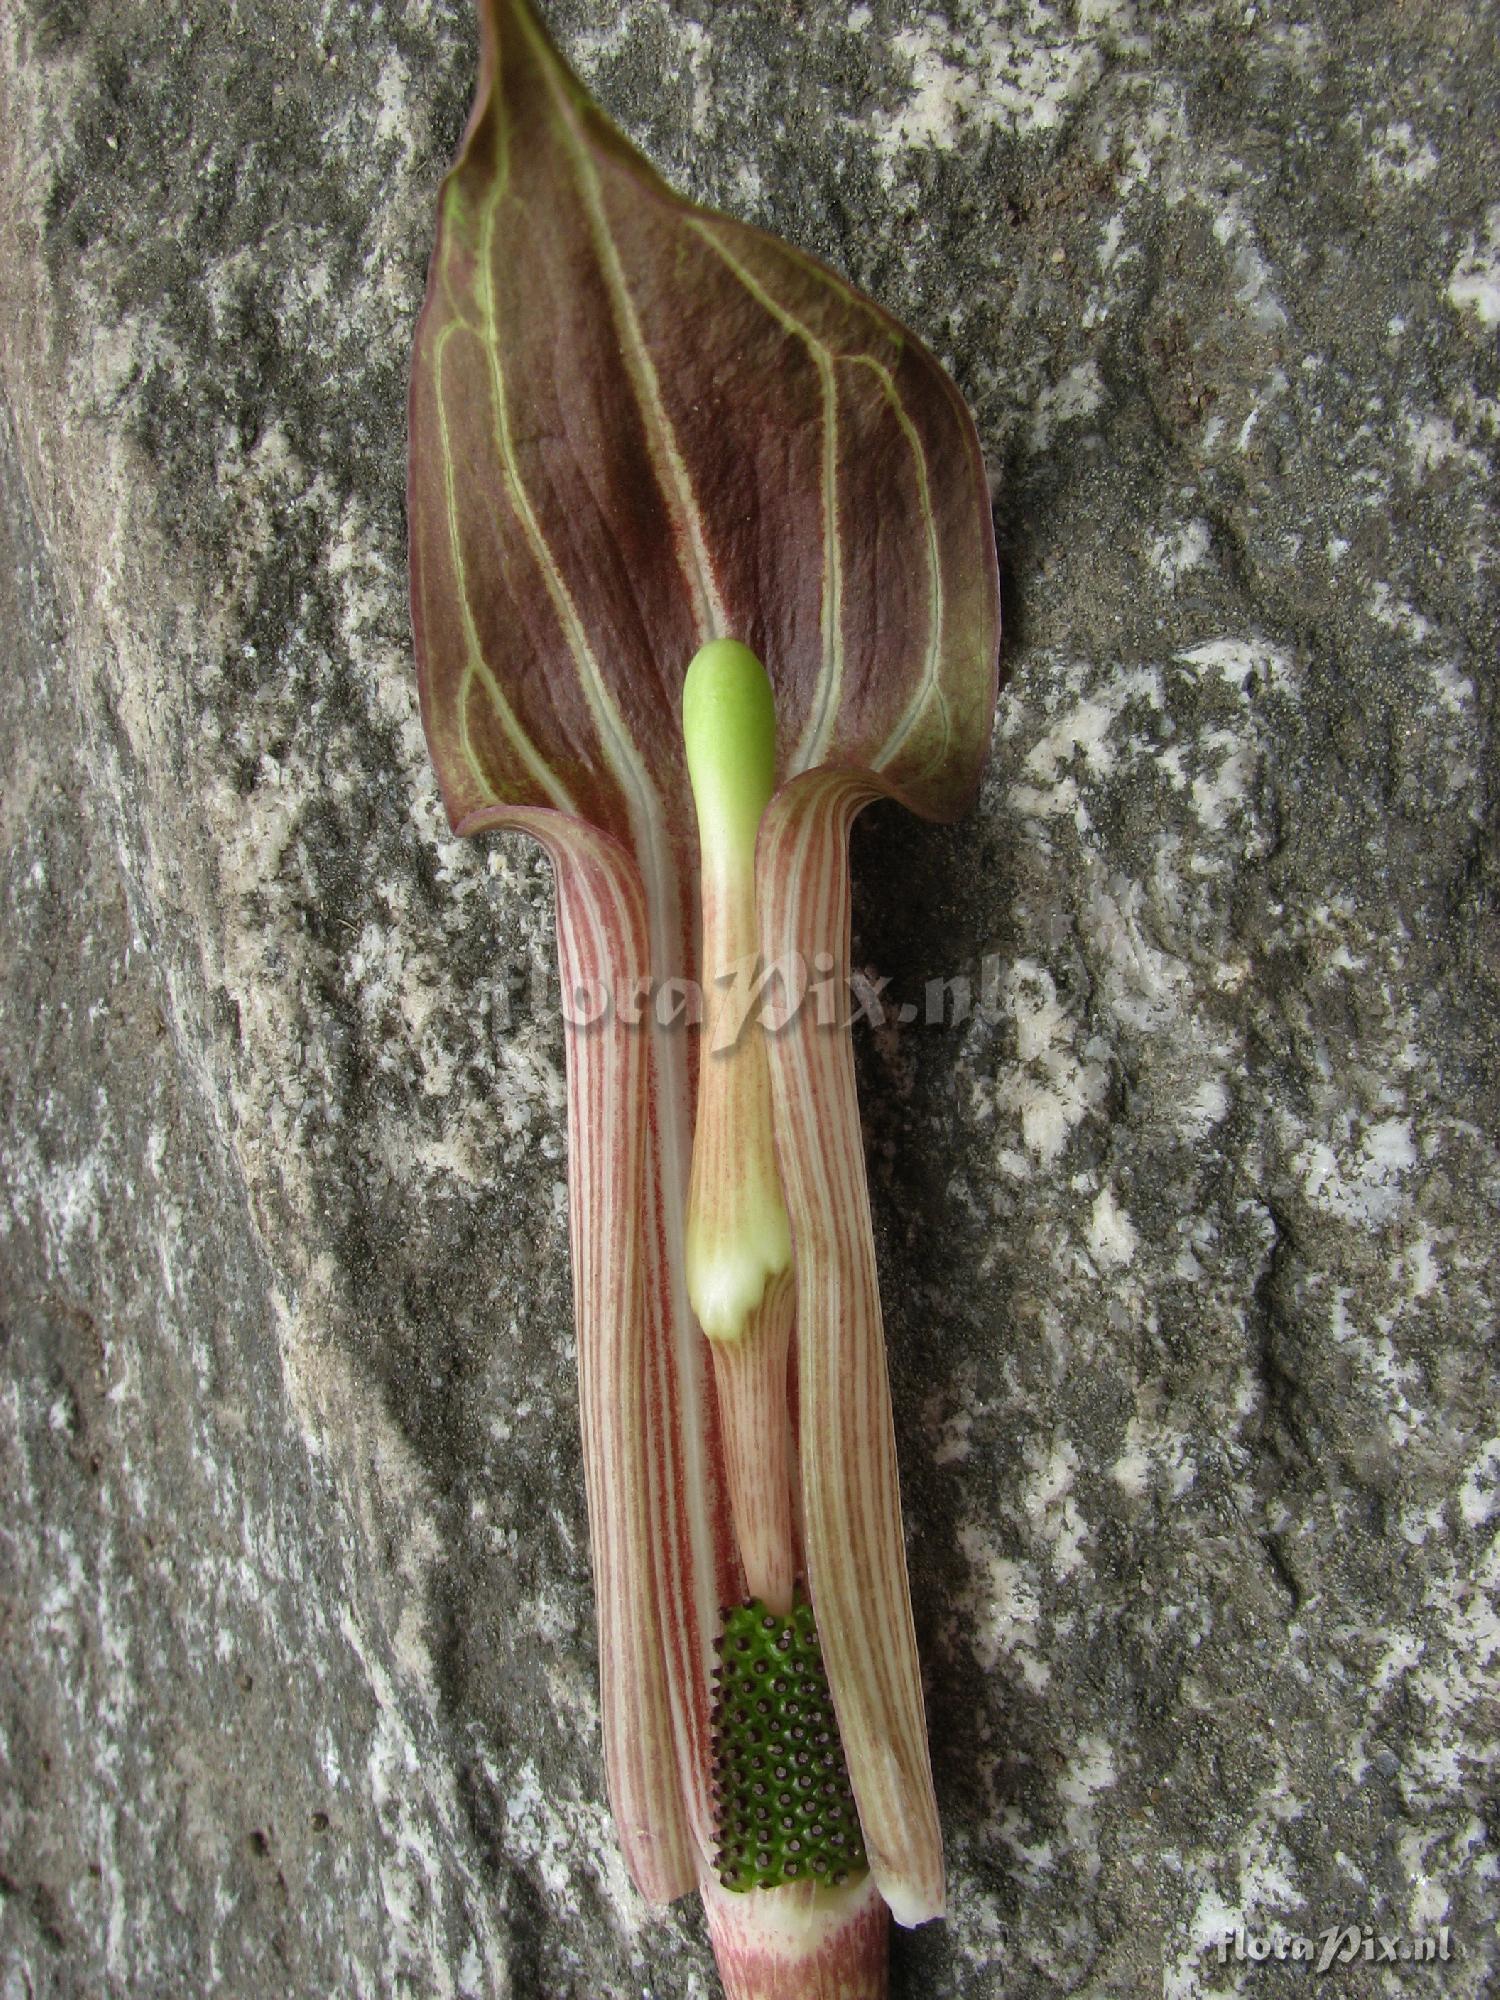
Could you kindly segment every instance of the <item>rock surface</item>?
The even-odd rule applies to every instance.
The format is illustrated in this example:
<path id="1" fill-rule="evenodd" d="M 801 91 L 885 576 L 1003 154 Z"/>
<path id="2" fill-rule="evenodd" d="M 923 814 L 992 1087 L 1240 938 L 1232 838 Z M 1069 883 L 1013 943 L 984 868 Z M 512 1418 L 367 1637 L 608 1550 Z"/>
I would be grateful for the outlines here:
<path id="1" fill-rule="evenodd" d="M 896 1942 L 898 1996 L 1302 1993 L 1305 1965 L 1219 1963 L 1218 1937 L 1355 1924 L 1404 1939 L 1448 1927 L 1449 1963 L 1345 1966 L 1340 1992 L 1478 1994 L 1495 1971 L 1500 1421 L 1494 1377 L 1500 1018 L 1496 818 L 1496 451 L 1500 428 L 1500 52 L 1494 11 L 1453 3 L 917 6 L 566 2 L 555 29 L 603 101 L 678 183 L 827 257 L 910 321 L 951 363 L 981 422 L 1006 565 L 1008 686 L 981 812 L 945 834 L 875 813 L 857 841 L 859 953 L 916 1009 L 927 979 L 991 969 L 990 1004 L 956 1027 L 889 1018 L 860 1044 L 917 1603 L 952 1880 L 951 1921 Z M 551 887 L 524 844 L 448 838 L 420 739 L 407 635 L 403 546 L 404 373 L 439 181 L 472 89 L 471 21 L 463 5 L 15 0 L 0 22 L 0 804 L 0 1480 L 0 1995 L 706 1996 L 714 1990 L 697 1914 L 647 1915 L 625 1882 L 602 1805 L 586 1538 L 571 1399 L 560 1039 L 546 1001 Z"/>

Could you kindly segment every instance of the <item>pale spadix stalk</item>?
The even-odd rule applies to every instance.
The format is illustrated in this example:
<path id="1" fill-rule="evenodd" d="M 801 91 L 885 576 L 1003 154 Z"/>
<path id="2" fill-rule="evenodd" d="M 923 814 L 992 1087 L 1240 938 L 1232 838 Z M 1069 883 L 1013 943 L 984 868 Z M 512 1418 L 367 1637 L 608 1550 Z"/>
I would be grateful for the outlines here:
<path id="1" fill-rule="evenodd" d="M 770 1077 L 759 1011 L 745 1012 L 744 991 L 759 960 L 754 881 L 756 838 L 775 784 L 775 714 L 771 686 L 758 659 L 735 640 L 716 640 L 701 650 L 688 668 L 683 691 L 683 733 L 698 822 L 701 869 L 701 955 L 706 993 L 685 1249 L 688 1295 L 712 1354 L 720 1406 L 732 1516 L 748 1592 L 780 1615 L 791 1609 L 794 1578 L 787 1364 L 794 1305 L 791 1237 L 775 1158 Z"/>
<path id="2" fill-rule="evenodd" d="M 984 471 L 963 401 L 922 343 L 832 272 L 755 229 L 680 201 L 590 102 L 524 0 L 482 0 L 479 94 L 448 180 L 412 365 L 409 506 L 413 620 L 424 726 L 451 822 L 462 833 L 517 827 L 541 840 L 554 863 L 562 982 L 606 1003 L 567 1010 L 570 1224 L 587 1485 L 598 1602 L 604 1759 L 626 1861 L 644 1895 L 665 1901 L 701 1883 L 726 1987 L 742 2000 L 873 2000 L 885 1908 L 914 1923 L 941 1909 L 942 1871 L 906 1582 L 868 1208 L 847 1033 L 819 1027 L 816 1007 L 714 1071 L 717 987 L 698 1039 L 658 1018 L 649 995 L 702 977 L 699 919 L 712 952 L 831 953 L 841 974 L 848 958 L 847 830 L 860 801 L 882 789 L 929 818 L 954 818 L 973 799 L 997 691 L 998 588 Z M 810 1590 L 872 1874 L 840 1888 L 725 1892 L 715 1877 L 711 1678 L 722 1615 L 754 1586 L 784 1600 L 800 1570 Z M 732 889 L 702 868 L 680 709 L 688 663 L 710 641 L 738 638 L 766 665 L 775 699 L 774 792 L 761 817 L 753 898 L 745 895 L 743 828 Z M 726 1148 L 768 1191 L 748 1266 L 723 1259 L 720 1173 L 688 1204 L 695 1117 L 704 1161 Z M 774 1387 L 785 1315 L 795 1314 L 797 1459 L 783 1480 L 757 1442 L 787 1436 Z M 764 1164 L 766 1080 L 791 1263 L 781 1264 Z M 689 1235 L 704 1258 L 693 1291 L 726 1338 L 706 1342 L 689 1298 Z"/>

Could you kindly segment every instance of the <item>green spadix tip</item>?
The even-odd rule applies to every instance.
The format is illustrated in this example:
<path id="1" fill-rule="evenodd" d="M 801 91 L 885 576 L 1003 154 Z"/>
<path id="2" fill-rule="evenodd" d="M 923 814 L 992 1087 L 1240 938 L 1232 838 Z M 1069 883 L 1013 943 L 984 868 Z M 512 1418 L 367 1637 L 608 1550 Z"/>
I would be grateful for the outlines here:
<path id="1" fill-rule="evenodd" d="M 725 1612 L 713 1709 L 716 1865 L 724 1887 L 742 1892 L 800 1881 L 836 1887 L 868 1867 L 861 1832 L 810 1605 L 804 1599 L 781 1617 L 756 1599 Z"/>
<path id="2" fill-rule="evenodd" d="M 684 682 L 682 701 L 683 736 L 705 858 L 727 862 L 753 855 L 760 818 L 774 790 L 775 738 L 774 695 L 768 675 L 755 654 L 737 640 L 716 639 L 703 646 L 691 661 Z"/>

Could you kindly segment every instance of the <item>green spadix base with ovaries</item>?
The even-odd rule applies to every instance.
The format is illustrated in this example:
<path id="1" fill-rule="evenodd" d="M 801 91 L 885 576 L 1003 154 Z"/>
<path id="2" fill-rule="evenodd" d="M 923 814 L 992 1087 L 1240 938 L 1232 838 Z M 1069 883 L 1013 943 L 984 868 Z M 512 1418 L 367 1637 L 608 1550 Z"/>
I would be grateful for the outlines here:
<path id="1" fill-rule="evenodd" d="M 727 1611 L 720 1642 L 714 1706 L 716 1861 L 721 1882 L 733 1891 L 780 1887 L 798 1881 L 838 1886 L 866 1868 L 866 1856 L 811 1609 L 804 1599 L 785 1617 L 774 1616 L 758 1599 Z"/>

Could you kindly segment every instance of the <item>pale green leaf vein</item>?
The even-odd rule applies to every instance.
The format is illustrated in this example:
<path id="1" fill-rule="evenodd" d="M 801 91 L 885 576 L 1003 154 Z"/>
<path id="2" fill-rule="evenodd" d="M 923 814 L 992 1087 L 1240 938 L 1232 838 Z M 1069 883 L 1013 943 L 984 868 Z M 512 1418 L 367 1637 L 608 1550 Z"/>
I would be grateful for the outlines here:
<path id="1" fill-rule="evenodd" d="M 699 645 L 716 636 L 732 636 L 715 576 L 697 497 L 665 403 L 655 362 L 643 333 L 638 312 L 604 208 L 598 170 L 576 126 L 573 104 L 533 23 L 523 9 L 521 19 L 537 47 L 558 105 L 557 124 L 564 138 L 605 278 L 623 357 L 640 405 L 647 448 L 672 522 L 674 546 L 694 603 L 694 621 Z"/>
<path id="2" fill-rule="evenodd" d="M 631 824 L 631 843 L 646 893 L 653 972 L 659 979 L 679 970 L 681 918 L 676 871 L 660 797 L 612 695 L 588 639 L 581 616 L 542 531 L 519 468 L 510 431 L 506 384 L 500 356 L 494 232 L 508 174 L 508 157 L 502 152 L 495 191 L 484 206 L 478 254 L 484 275 L 481 300 L 494 406 L 495 440 L 511 501 L 556 613 L 564 640 L 574 659 L 581 694 L 594 719 L 602 758 L 622 788 Z M 681 1134 L 669 1120 L 661 1136 L 668 1229 L 680 1236 L 681 1192 L 688 1180 L 680 1154 Z M 497 56 L 494 91 L 504 90 Z M 675 1071 L 682 1051 L 673 1047 L 669 1067 Z M 544 46 L 541 60 L 550 75 L 553 63 Z"/>
<path id="3" fill-rule="evenodd" d="M 836 474 L 837 468 L 836 363 L 866 367 L 873 372 L 910 450 L 923 526 L 929 585 L 928 639 L 921 674 L 914 693 L 873 760 L 876 768 L 884 768 L 898 755 L 929 708 L 935 706 L 942 721 L 942 745 L 931 761 L 940 765 L 951 738 L 951 722 L 941 680 L 944 595 L 940 549 L 925 448 L 898 391 L 890 369 L 872 354 L 835 352 L 736 259 L 706 218 L 690 217 L 689 223 L 755 300 L 809 350 L 824 383 L 825 430 L 823 475 L 824 485 L 825 579 L 822 625 L 826 671 L 820 679 L 819 700 L 794 754 L 793 771 L 813 767 L 826 755 L 837 718 L 844 668 L 841 607 L 842 583 L 837 526 Z M 800 256 L 810 275 L 870 314 L 865 301 L 820 268 Z"/>
<path id="4" fill-rule="evenodd" d="M 850 363 L 867 367 L 874 371 L 911 452 L 923 524 L 930 584 L 928 645 L 921 678 L 915 693 L 879 752 L 875 763 L 879 769 L 895 759 L 930 703 L 935 703 L 943 721 L 942 747 L 930 762 L 939 767 L 945 759 L 951 736 L 951 721 L 941 679 L 942 647 L 945 599 L 937 524 L 932 502 L 927 458 L 923 443 L 907 411 L 888 368 L 868 355 L 849 356 Z"/>
<path id="5" fill-rule="evenodd" d="M 455 572 L 467 646 L 467 656 L 457 692 L 457 720 L 464 757 L 492 804 L 501 802 L 473 746 L 469 724 L 469 699 L 475 679 L 481 681 L 501 728 L 534 781 L 559 811 L 575 813 L 577 808 L 566 789 L 542 759 L 505 696 L 485 655 L 472 612 L 470 586 L 459 527 L 454 463 L 444 389 L 444 368 L 447 344 L 454 333 L 471 331 L 463 321 L 456 321 L 442 328 L 434 352 L 434 388 L 442 445 L 445 501 L 451 558 Z"/>
<path id="6" fill-rule="evenodd" d="M 835 355 L 797 316 L 781 304 L 727 248 L 706 218 L 689 215 L 686 222 L 715 253 L 750 296 L 792 336 L 806 348 L 819 373 L 823 407 L 823 442 L 822 465 L 824 571 L 820 616 L 824 661 L 817 687 L 817 698 L 789 762 L 792 773 L 817 765 L 827 753 L 837 719 L 842 692 L 844 665 L 842 605 L 842 564 L 837 511 L 838 424 Z"/>

